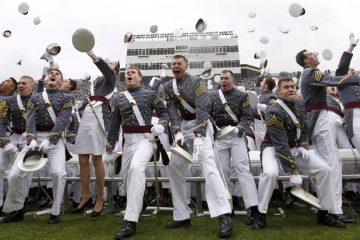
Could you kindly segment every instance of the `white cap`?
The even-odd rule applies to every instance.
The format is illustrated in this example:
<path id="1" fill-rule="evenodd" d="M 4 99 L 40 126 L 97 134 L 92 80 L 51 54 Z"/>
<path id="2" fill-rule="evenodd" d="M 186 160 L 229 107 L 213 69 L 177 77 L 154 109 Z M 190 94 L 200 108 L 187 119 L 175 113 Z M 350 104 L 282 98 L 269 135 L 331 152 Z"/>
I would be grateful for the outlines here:
<path id="1" fill-rule="evenodd" d="M 124 43 L 127 43 L 131 41 L 133 37 L 133 34 L 130 32 L 126 32 L 124 36 Z"/>
<path id="2" fill-rule="evenodd" d="M 261 59 L 266 57 L 266 53 L 263 51 L 259 51 L 255 53 L 254 56 L 255 59 Z"/>
<path id="3" fill-rule="evenodd" d="M 202 33 L 206 30 L 207 26 L 206 20 L 205 22 L 201 17 L 197 22 L 195 26 L 195 28 L 198 33 Z"/>
<path id="4" fill-rule="evenodd" d="M 243 93 L 246 89 L 245 86 L 237 86 L 237 88 L 239 91 L 243 91 Z"/>
<path id="5" fill-rule="evenodd" d="M 10 30 L 6 30 L 3 32 L 3 36 L 6 38 L 7 38 L 11 37 L 11 33 L 12 34 Z"/>
<path id="6" fill-rule="evenodd" d="M 253 26 L 249 27 L 248 28 L 248 32 L 251 33 L 255 31 L 255 27 L 251 27 Z"/>
<path id="7" fill-rule="evenodd" d="M 269 38 L 267 36 L 263 36 L 260 38 L 260 42 L 264 44 L 267 44 L 269 42 Z"/>
<path id="8" fill-rule="evenodd" d="M 79 28 L 73 33 L 72 37 L 72 41 L 74 48 L 81 52 L 88 52 L 92 50 L 95 44 L 95 39 L 93 34 L 87 29 L 83 28 Z"/>
<path id="9" fill-rule="evenodd" d="M 203 68 L 205 71 L 211 69 L 212 69 L 212 65 L 210 61 L 207 61 L 203 63 Z"/>
<path id="10" fill-rule="evenodd" d="M 215 75 L 214 77 L 214 81 L 215 83 L 219 83 L 220 81 L 220 75 Z"/>
<path id="11" fill-rule="evenodd" d="M 27 15 L 29 10 L 29 5 L 26 3 L 21 3 L 18 7 L 18 11 L 24 15 Z"/>
<path id="12" fill-rule="evenodd" d="M 301 16 L 305 14 L 305 9 L 298 4 L 299 3 L 294 3 L 292 4 L 291 4 L 289 8 L 289 12 L 292 17 L 297 17 Z"/>
<path id="13" fill-rule="evenodd" d="M 332 51 L 329 49 L 325 49 L 324 51 L 323 49 L 322 56 L 325 60 L 331 60 L 333 56 Z"/>
<path id="14" fill-rule="evenodd" d="M 41 21 L 40 17 L 36 16 L 38 17 L 36 17 L 33 19 L 33 23 L 36 25 L 40 24 Z"/>
<path id="15" fill-rule="evenodd" d="M 156 33 L 158 30 L 158 26 L 156 25 L 152 25 L 150 28 L 150 32 L 152 33 Z"/>
<path id="16" fill-rule="evenodd" d="M 319 28 L 317 26 L 313 25 L 311 27 L 311 31 L 315 31 Z"/>
<path id="17" fill-rule="evenodd" d="M 253 12 L 249 12 L 248 15 L 249 18 L 253 18 L 256 17 L 256 12 L 252 11 Z"/>
<path id="18" fill-rule="evenodd" d="M 280 32 L 285 34 L 289 33 L 290 29 L 289 27 L 284 26 L 280 26 L 279 29 Z"/>

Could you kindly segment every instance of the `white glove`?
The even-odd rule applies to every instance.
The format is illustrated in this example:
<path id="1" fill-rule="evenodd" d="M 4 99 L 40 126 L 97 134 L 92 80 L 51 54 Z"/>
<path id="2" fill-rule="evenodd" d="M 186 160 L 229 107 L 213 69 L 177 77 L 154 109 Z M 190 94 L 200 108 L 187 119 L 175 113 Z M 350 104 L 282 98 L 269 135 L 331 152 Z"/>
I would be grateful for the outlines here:
<path id="1" fill-rule="evenodd" d="M 91 50 L 87 52 L 86 51 L 87 55 L 91 57 L 93 55 L 93 51 Z"/>
<path id="2" fill-rule="evenodd" d="M 18 154 L 18 150 L 16 146 L 11 143 L 9 143 L 3 148 L 4 150 L 4 152 L 8 154 L 11 159 L 15 159 L 17 154 Z"/>
<path id="3" fill-rule="evenodd" d="M 43 69 L 42 76 L 47 76 L 48 74 L 48 68 L 46 65 Z"/>
<path id="4" fill-rule="evenodd" d="M 203 140 L 201 137 L 195 137 L 193 145 L 194 152 L 193 155 L 198 156 L 203 152 L 204 145 Z"/>
<path id="5" fill-rule="evenodd" d="M 350 33 L 349 37 L 349 41 L 351 45 L 355 46 L 359 43 L 359 39 L 357 39 L 359 38 L 355 39 L 355 35 L 352 33 Z"/>
<path id="6" fill-rule="evenodd" d="M 182 146 L 183 145 L 185 140 L 184 139 L 184 134 L 183 136 L 182 132 L 179 131 L 179 132 L 175 134 L 175 139 L 173 140 L 177 143 L 179 140 Z"/>
<path id="7" fill-rule="evenodd" d="M 167 70 L 163 69 L 162 69 L 160 74 L 160 78 L 165 78 L 167 75 Z"/>
<path id="8" fill-rule="evenodd" d="M 165 130 L 164 126 L 161 125 L 161 124 L 157 124 L 155 125 L 151 128 L 151 132 L 158 136 L 159 136 L 164 133 Z"/>
<path id="9" fill-rule="evenodd" d="M 50 143 L 48 139 L 44 139 L 46 140 L 43 140 L 39 146 L 39 150 L 45 153 L 47 152 L 48 148 Z"/>
<path id="10" fill-rule="evenodd" d="M 298 174 L 294 175 L 291 175 L 290 178 L 290 183 L 295 186 L 301 186 L 302 184 L 302 179 L 300 175 Z"/>
<path id="11" fill-rule="evenodd" d="M 257 106 L 257 108 L 260 110 L 258 111 L 265 112 L 266 111 L 268 106 L 265 104 L 258 103 Z"/>
<path id="12" fill-rule="evenodd" d="M 265 77 L 269 75 L 270 73 L 270 69 L 261 68 L 263 69 L 260 70 L 260 75 L 261 77 Z"/>
<path id="13" fill-rule="evenodd" d="M 33 139 L 33 141 L 32 139 L 29 145 L 29 149 L 33 150 L 34 151 L 37 144 L 36 140 Z"/>
<path id="14" fill-rule="evenodd" d="M 305 159 L 309 159 L 310 155 L 310 154 L 309 150 L 306 149 L 302 147 L 299 147 L 298 149 L 298 153 L 301 154 L 302 158 Z"/>

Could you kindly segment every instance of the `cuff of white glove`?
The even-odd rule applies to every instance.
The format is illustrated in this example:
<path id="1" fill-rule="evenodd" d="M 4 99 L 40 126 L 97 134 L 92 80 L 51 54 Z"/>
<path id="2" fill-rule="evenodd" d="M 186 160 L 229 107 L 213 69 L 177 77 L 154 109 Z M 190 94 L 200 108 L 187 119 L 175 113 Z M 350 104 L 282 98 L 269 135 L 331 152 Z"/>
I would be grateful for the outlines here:
<path id="1" fill-rule="evenodd" d="M 14 148 L 16 147 L 11 143 L 9 143 L 3 148 L 4 152 L 7 152 L 13 149 Z"/>

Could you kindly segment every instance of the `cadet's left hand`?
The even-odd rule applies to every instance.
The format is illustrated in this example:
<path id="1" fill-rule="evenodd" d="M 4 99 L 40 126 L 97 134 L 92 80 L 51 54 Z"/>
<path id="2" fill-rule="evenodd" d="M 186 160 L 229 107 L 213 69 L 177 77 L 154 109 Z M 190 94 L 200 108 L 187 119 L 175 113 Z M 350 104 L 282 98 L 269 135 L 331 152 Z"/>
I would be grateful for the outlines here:
<path id="1" fill-rule="evenodd" d="M 302 147 L 299 147 L 298 150 L 299 154 L 301 154 L 302 158 L 305 159 L 309 159 L 310 155 L 310 154 L 309 150 L 306 149 Z"/>
<path id="2" fill-rule="evenodd" d="M 151 128 L 151 132 L 158 136 L 164 133 L 165 129 L 161 124 L 157 124 L 155 125 Z"/>
<path id="3" fill-rule="evenodd" d="M 301 186 L 303 182 L 301 176 L 302 175 L 296 174 L 292 174 L 290 177 L 290 183 L 296 186 Z"/>
<path id="4" fill-rule="evenodd" d="M 46 140 L 43 140 L 39 146 L 39 150 L 45 153 L 49 150 L 48 149 L 50 143 L 48 139 L 44 139 Z"/>
<path id="5" fill-rule="evenodd" d="M 162 69 L 160 74 L 160 78 L 164 79 L 165 78 L 167 74 L 167 70 L 163 69 Z"/>

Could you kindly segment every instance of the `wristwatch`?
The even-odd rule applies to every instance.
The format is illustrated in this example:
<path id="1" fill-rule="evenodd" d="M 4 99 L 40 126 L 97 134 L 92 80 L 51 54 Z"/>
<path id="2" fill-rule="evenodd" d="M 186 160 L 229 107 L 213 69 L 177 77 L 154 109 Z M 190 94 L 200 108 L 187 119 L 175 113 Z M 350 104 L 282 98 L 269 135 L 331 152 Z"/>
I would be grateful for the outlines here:
<path id="1" fill-rule="evenodd" d="M 204 136 L 200 133 L 195 133 L 195 137 L 196 137 L 200 138 Z"/>

